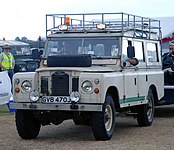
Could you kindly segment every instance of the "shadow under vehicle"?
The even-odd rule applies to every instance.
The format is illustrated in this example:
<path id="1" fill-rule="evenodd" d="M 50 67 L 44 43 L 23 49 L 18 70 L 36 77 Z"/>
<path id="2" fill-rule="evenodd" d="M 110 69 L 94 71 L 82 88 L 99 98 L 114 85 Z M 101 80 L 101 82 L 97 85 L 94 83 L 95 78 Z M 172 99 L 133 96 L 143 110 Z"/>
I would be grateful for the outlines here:
<path id="1" fill-rule="evenodd" d="M 18 41 L 12 40 L 0 40 L 0 53 L 3 52 L 3 48 L 1 48 L 5 45 L 9 45 L 11 49 L 10 51 L 13 55 L 15 60 L 15 65 L 14 72 L 31 72 L 36 70 L 39 66 L 40 59 L 40 55 L 43 53 L 37 49 L 35 49 L 31 50 L 30 45 L 26 43 Z"/>

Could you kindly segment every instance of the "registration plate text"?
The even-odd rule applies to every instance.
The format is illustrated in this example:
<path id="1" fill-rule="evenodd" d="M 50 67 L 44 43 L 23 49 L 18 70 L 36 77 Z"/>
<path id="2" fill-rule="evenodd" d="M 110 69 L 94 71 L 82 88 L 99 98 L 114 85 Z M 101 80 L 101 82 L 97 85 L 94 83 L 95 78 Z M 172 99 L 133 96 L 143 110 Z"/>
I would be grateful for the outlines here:
<path id="1" fill-rule="evenodd" d="M 71 101 L 69 97 L 65 96 L 46 96 L 42 97 L 42 98 L 41 102 L 44 103 L 71 103 Z"/>

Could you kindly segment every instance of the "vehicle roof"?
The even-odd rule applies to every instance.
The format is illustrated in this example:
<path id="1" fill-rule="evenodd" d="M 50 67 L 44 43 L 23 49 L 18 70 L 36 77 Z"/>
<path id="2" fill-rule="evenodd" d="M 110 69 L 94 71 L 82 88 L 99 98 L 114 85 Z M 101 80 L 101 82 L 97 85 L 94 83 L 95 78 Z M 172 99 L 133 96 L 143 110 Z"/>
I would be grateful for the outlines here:
<path id="1" fill-rule="evenodd" d="M 93 37 L 107 37 L 105 38 L 110 37 L 123 37 L 121 36 L 128 37 L 141 38 L 148 39 L 159 40 L 159 38 L 156 33 L 147 34 L 146 32 L 137 31 L 133 31 L 129 30 L 130 31 L 125 31 L 124 33 L 120 32 L 112 32 L 114 33 L 108 32 L 101 32 L 103 33 L 97 32 L 99 33 L 93 32 L 88 33 L 80 32 L 70 32 L 63 34 L 56 33 L 48 35 L 47 39 L 48 38 L 79 38 L 86 37 L 84 38 Z"/>
<path id="2" fill-rule="evenodd" d="M 23 46 L 21 45 L 26 46 L 30 46 L 28 45 L 30 44 L 19 41 L 11 40 L 0 40 L 0 45 L 1 47 L 5 45 L 14 46 Z"/>

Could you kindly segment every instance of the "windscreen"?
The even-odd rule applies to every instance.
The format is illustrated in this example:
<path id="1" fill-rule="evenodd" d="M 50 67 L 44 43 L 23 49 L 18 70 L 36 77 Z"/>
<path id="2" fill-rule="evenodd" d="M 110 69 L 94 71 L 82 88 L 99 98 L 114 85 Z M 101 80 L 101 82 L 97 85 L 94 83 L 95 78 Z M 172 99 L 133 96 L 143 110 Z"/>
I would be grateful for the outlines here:
<path id="1" fill-rule="evenodd" d="M 11 49 L 10 52 L 15 55 L 31 55 L 31 51 L 29 46 L 25 45 L 20 45 L 22 46 L 19 45 L 17 46 L 10 46 Z"/>
<path id="2" fill-rule="evenodd" d="M 120 52 L 118 51 L 120 50 L 119 39 L 117 38 L 55 38 L 57 39 L 48 40 L 45 50 L 44 55 L 42 55 L 46 58 L 50 55 L 76 55 L 89 54 L 95 57 L 101 56 L 100 57 L 118 56 Z"/>

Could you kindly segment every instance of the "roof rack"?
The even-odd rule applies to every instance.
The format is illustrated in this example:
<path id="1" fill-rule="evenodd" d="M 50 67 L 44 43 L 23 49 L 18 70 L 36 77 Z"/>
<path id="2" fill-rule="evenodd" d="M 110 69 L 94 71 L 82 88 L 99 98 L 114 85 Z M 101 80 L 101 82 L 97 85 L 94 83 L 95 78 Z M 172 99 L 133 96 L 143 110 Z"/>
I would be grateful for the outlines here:
<path id="1" fill-rule="evenodd" d="M 134 35 L 136 36 L 135 32 L 138 31 L 142 31 L 142 36 L 144 31 L 150 35 L 146 37 L 151 38 L 150 34 L 152 33 L 156 33 L 158 35 L 158 39 L 161 40 L 161 32 L 160 21 L 158 20 L 153 19 L 145 17 L 138 16 L 121 12 L 119 13 L 96 13 L 76 14 L 47 14 L 46 17 L 46 37 L 50 34 L 66 32 L 120 32 L 124 33 L 125 31 L 132 30 L 134 31 Z M 65 31 L 61 31 L 57 28 L 61 25 L 67 25 L 68 29 Z M 102 30 L 100 30 L 100 31 L 96 28 L 97 24 L 103 24 L 107 27 Z M 67 23 L 67 19 L 69 20 L 68 25 Z"/>

